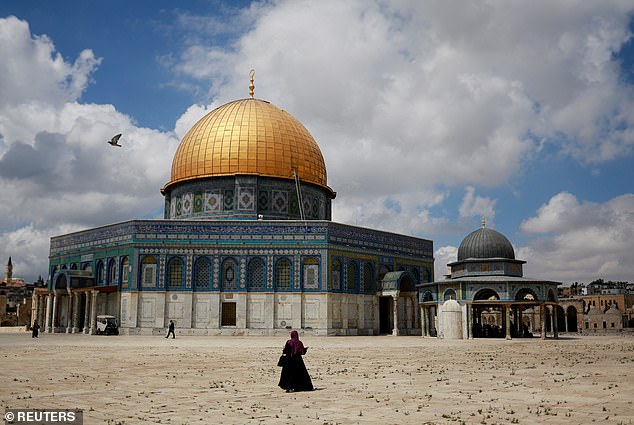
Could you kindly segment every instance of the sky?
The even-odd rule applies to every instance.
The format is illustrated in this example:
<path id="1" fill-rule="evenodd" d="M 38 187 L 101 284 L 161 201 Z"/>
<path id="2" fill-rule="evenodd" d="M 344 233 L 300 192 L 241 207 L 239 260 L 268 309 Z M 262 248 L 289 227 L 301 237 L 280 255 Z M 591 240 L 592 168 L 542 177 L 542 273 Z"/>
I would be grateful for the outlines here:
<path id="1" fill-rule="evenodd" d="M 596 280 L 634 281 L 634 8 L 632 0 L 596 1 L 581 0 L 487 1 L 415 1 L 328 0 L 232 1 L 46 1 L 2 0 L 0 10 L 0 265 L 12 258 L 14 275 L 33 282 L 41 274 L 46 280 L 50 237 L 132 219 L 162 218 L 164 202 L 159 189 L 169 181 L 172 157 L 185 132 L 209 111 L 233 100 L 248 97 L 249 71 L 255 68 L 255 97 L 269 101 L 300 120 L 320 145 L 328 171 L 328 185 L 338 193 L 332 205 L 333 221 L 431 239 L 434 245 L 436 279 L 441 279 L 464 237 L 481 226 L 481 220 L 510 239 L 518 259 L 525 260 L 524 276 L 570 283 Z M 121 150 L 104 143 L 116 133 L 123 133 Z"/>

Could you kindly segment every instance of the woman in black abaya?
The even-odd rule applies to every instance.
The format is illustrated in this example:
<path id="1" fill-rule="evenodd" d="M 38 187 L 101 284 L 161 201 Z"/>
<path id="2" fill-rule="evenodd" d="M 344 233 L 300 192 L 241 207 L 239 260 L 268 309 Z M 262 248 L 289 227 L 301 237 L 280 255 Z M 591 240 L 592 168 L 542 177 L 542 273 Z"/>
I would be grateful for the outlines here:
<path id="1" fill-rule="evenodd" d="M 307 349 L 299 339 L 298 331 L 293 330 L 290 335 L 291 337 L 286 343 L 284 347 L 283 352 L 287 358 L 286 363 L 282 368 L 280 380 L 278 385 L 287 392 L 294 391 L 313 391 L 313 387 L 312 382 L 304 363 L 302 357 L 306 353 Z"/>

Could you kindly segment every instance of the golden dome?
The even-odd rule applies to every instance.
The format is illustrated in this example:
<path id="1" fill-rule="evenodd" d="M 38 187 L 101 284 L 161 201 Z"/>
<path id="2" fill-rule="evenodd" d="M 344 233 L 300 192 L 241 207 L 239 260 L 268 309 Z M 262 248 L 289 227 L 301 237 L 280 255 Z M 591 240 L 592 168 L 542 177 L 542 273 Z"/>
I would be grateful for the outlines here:
<path id="1" fill-rule="evenodd" d="M 288 179 L 293 179 L 295 171 L 301 181 L 315 184 L 332 191 L 327 185 L 327 177 L 324 159 L 316 142 L 303 125 L 289 114 L 266 101 L 251 98 L 233 101 L 215 109 L 198 121 L 183 138 L 174 156 L 171 172 L 171 181 L 162 188 L 162 192 L 176 183 L 199 178 L 238 175 L 255 175 Z"/>

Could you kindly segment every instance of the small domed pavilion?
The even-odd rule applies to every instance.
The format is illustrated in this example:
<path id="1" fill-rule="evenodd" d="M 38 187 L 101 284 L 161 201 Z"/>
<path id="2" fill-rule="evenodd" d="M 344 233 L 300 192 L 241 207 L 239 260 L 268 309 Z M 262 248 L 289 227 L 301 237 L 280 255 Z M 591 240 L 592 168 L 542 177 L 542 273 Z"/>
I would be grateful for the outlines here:
<path id="1" fill-rule="evenodd" d="M 484 217 L 482 226 L 465 237 L 458 249 L 457 261 L 448 264 L 450 272 L 446 279 L 417 285 L 419 293 L 419 303 L 421 311 L 423 336 L 436 336 L 440 338 L 462 338 L 469 339 L 483 337 L 530 337 L 538 331 L 543 339 L 549 331 L 557 339 L 557 282 L 534 279 L 523 277 L 522 265 L 526 262 L 516 259 L 512 243 L 502 234 L 487 227 Z M 461 314 L 455 316 L 456 302 L 461 308 Z M 456 327 L 462 328 L 462 332 L 455 332 Z M 449 307 L 450 312 L 445 312 L 445 306 Z"/>

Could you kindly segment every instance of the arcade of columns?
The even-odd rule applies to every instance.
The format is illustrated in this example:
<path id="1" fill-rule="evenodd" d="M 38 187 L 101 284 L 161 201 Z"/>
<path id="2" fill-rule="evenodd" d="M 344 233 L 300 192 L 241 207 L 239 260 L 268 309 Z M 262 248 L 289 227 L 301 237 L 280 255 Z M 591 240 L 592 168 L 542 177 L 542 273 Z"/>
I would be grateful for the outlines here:
<path id="1" fill-rule="evenodd" d="M 56 329 L 64 325 L 59 323 L 60 315 L 58 311 L 61 297 L 67 297 L 71 301 L 66 304 L 66 324 L 65 333 L 73 333 L 96 334 L 97 300 L 100 291 L 94 289 L 80 290 L 76 289 L 74 290 L 63 290 L 34 292 L 33 297 L 33 313 L 32 321 L 37 320 L 39 324 L 44 324 L 43 329 L 45 333 L 54 333 Z M 81 298 L 84 297 L 84 311 L 80 312 Z M 80 323 L 84 324 L 80 329 Z"/>
<path id="2" fill-rule="evenodd" d="M 415 329 L 419 327 L 419 317 L 417 314 L 417 310 L 415 306 L 417 302 L 417 298 L 416 293 L 398 293 L 387 295 L 392 297 L 392 314 L 393 328 L 391 334 L 395 336 L 401 335 L 398 326 L 399 321 L 398 304 L 399 299 L 403 300 L 403 310 L 405 317 L 405 329 Z M 410 311 L 410 305 L 412 306 Z"/>
<path id="3" fill-rule="evenodd" d="M 55 329 L 60 327 L 58 311 L 61 297 L 68 297 L 72 301 L 67 304 L 66 318 L 72 318 L 66 321 L 65 333 L 82 333 L 92 335 L 96 334 L 97 300 L 100 291 L 93 289 L 76 289 L 72 290 L 42 291 L 33 293 L 33 307 L 32 324 L 36 319 L 40 324 L 44 324 L 43 328 L 45 333 L 53 333 Z M 402 305 L 405 317 L 405 329 L 418 328 L 419 320 L 415 306 L 417 299 L 415 294 L 392 294 L 392 320 L 393 324 L 392 335 L 396 336 L 400 335 L 398 324 L 399 320 L 398 308 L 399 299 L 403 301 Z M 81 311 L 81 296 L 85 299 L 83 313 Z M 84 327 L 79 327 L 82 322 Z M 80 320 L 83 315 L 83 322 Z"/>
<path id="4" fill-rule="evenodd" d="M 540 336 L 542 340 L 546 338 L 547 309 L 549 310 L 550 326 L 553 338 L 558 339 L 557 310 L 557 303 L 553 302 L 542 302 L 538 303 L 530 302 L 498 302 L 494 304 L 490 302 L 475 302 L 466 302 L 466 314 L 468 339 L 474 339 L 473 330 L 475 325 L 481 329 L 483 324 L 482 321 L 482 314 L 485 309 L 493 306 L 498 307 L 503 306 L 503 318 L 505 325 L 505 339 L 511 339 L 511 315 L 514 319 L 513 323 L 517 330 L 518 324 L 523 324 L 523 312 L 526 307 L 532 307 L 539 306 L 539 313 L 541 321 L 541 327 Z M 420 303 L 420 311 L 422 326 L 422 337 L 436 336 L 436 329 L 440 328 L 440 323 L 434 323 L 435 320 L 442 321 L 442 315 L 438 315 L 438 308 L 435 302 Z M 514 306 L 518 308 L 511 308 Z"/>

